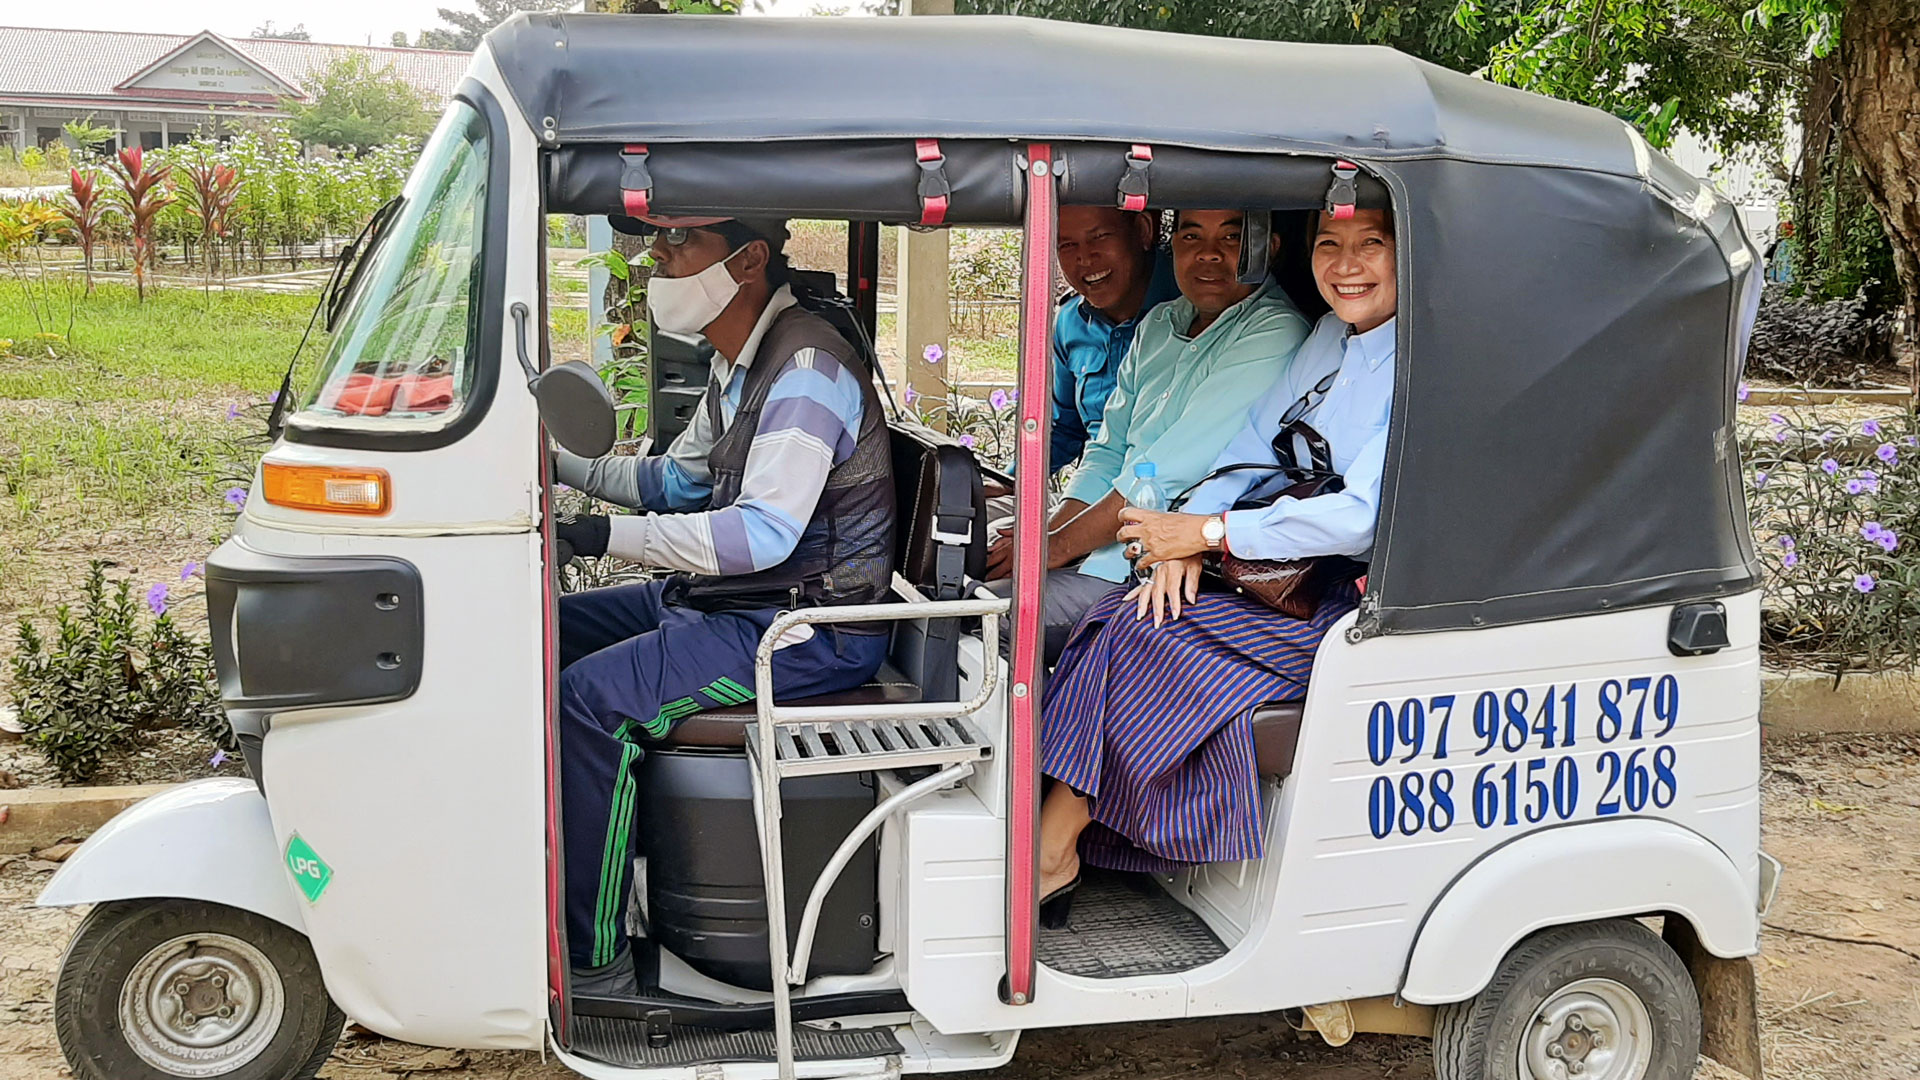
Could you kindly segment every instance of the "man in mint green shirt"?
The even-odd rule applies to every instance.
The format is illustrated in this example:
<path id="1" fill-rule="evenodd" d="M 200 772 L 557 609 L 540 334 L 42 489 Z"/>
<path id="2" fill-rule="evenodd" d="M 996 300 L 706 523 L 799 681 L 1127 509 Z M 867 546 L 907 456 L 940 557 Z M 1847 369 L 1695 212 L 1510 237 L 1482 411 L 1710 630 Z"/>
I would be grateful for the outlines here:
<path id="1" fill-rule="evenodd" d="M 1054 661 L 1084 610 L 1127 578 L 1130 567 L 1115 536 L 1136 464 L 1153 462 L 1163 494 L 1170 499 L 1204 475 L 1253 407 L 1277 386 L 1297 397 L 1327 372 L 1293 371 L 1292 359 L 1312 327 L 1272 277 L 1257 287 L 1237 281 L 1243 213 L 1229 210 L 1180 210 L 1170 245 L 1180 297 L 1152 309 L 1143 317 L 1105 407 L 1100 433 L 1086 448 L 1049 523 L 1049 571 L 1043 615 L 1048 663 Z M 990 549 L 987 575 L 996 594 L 1010 595 L 1011 537 L 1002 537 Z M 1269 262 L 1277 264 L 1279 237 L 1275 235 Z"/>

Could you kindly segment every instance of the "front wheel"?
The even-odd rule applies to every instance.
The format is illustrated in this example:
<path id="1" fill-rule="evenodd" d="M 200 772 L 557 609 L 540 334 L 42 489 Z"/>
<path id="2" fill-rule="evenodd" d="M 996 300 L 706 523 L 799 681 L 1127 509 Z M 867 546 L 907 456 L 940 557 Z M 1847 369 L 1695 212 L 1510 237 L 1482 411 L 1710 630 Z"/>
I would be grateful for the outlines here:
<path id="1" fill-rule="evenodd" d="M 304 935 L 255 913 L 198 900 L 152 899 L 97 904 L 79 926 L 62 961 L 55 994 L 56 1033 L 64 1056 L 77 1080 L 146 1080 L 223 1077 L 235 1080 L 307 1080 L 317 1073 L 339 1037 L 345 1018 L 327 995 L 315 957 Z"/>
<path id="2" fill-rule="evenodd" d="M 1484 991 L 1468 1001 L 1442 1006 L 1436 1016 L 1433 1047 L 1436 1080 L 1686 1080 L 1694 1074 L 1700 1042 L 1701 1016 L 1698 995 L 1681 960 L 1659 936 L 1634 920 L 1609 920 L 1547 929 L 1524 939 L 1507 954 Z"/>

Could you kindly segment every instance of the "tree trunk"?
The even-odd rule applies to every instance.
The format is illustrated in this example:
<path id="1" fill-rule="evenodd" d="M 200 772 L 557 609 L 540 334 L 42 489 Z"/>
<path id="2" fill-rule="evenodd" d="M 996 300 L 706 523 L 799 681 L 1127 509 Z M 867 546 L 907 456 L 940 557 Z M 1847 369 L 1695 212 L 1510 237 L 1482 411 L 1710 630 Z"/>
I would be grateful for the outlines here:
<path id="1" fill-rule="evenodd" d="M 1911 0 L 1850 0 L 1845 11 L 1839 51 L 1844 140 L 1859 169 L 1869 197 L 1886 230 L 1895 263 L 1904 339 L 1896 348 L 1914 366 L 1916 395 L 1920 397 L 1920 359 L 1915 356 L 1916 337 L 1920 335 L 1920 7 Z"/>

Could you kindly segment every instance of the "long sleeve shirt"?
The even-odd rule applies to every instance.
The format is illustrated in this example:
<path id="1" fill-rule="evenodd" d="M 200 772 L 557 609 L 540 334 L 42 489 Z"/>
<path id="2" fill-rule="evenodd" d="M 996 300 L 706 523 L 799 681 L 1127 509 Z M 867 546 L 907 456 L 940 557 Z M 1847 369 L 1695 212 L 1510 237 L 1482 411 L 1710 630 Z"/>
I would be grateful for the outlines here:
<path id="1" fill-rule="evenodd" d="M 1194 491 L 1184 512 L 1210 515 L 1224 512 L 1227 550 L 1242 558 L 1284 560 L 1336 554 L 1365 559 L 1371 550 L 1378 513 L 1387 436 L 1395 380 L 1396 322 L 1393 318 L 1366 333 L 1352 334 L 1351 327 L 1330 313 L 1323 317 L 1294 359 L 1297 367 L 1324 370 L 1336 364 L 1339 372 L 1323 400 L 1302 418 L 1327 440 L 1334 470 L 1344 476 L 1344 490 L 1302 500 L 1284 496 L 1265 508 L 1230 511 L 1226 509 L 1272 475 L 1255 470 L 1225 474 Z M 1278 463 L 1272 445 L 1282 417 L 1303 392 L 1277 387 L 1265 397 L 1215 461 L 1213 468 L 1240 463 Z"/>
<path id="2" fill-rule="evenodd" d="M 696 408 L 690 425 L 661 456 L 586 459 L 562 452 L 557 455 L 558 479 L 600 499 L 648 512 L 612 516 L 608 550 L 611 555 L 664 568 L 713 575 L 745 574 L 776 566 L 791 555 L 818 502 L 830 470 L 853 453 L 863 413 L 863 393 L 854 372 L 809 347 L 786 358 L 773 382 L 750 447 L 738 499 L 726 507 L 709 507 L 713 480 L 706 461 L 715 442 L 730 428 L 740 405 L 746 374 L 773 319 L 796 302 L 784 286 L 774 294 L 735 361 L 715 353 L 712 372 L 723 394 L 719 428 L 710 421 L 705 397 Z"/>
<path id="3" fill-rule="evenodd" d="M 1141 310 L 1130 319 L 1116 323 L 1079 296 L 1066 302 L 1056 316 L 1052 345 L 1053 363 L 1049 471 L 1055 474 L 1078 459 L 1088 441 L 1099 434 L 1107 401 L 1115 386 L 1119 367 L 1129 351 L 1139 325 L 1152 308 L 1179 296 L 1168 253 L 1156 250 L 1152 273 Z"/>
<path id="4" fill-rule="evenodd" d="M 1310 330 L 1307 322 L 1276 282 L 1272 280 L 1224 312 L 1202 334 L 1189 336 L 1195 308 L 1183 297 L 1155 307 L 1144 318 L 1107 401 L 1101 431 L 1089 444 L 1063 495 L 1092 505 L 1131 481 L 1135 464 L 1153 462 L 1164 493 L 1170 498 L 1203 476 L 1253 406 L 1276 382 L 1290 388 L 1304 379 L 1303 390 L 1324 374 L 1299 371 L 1293 356 Z M 1118 583 L 1130 570 L 1120 544 L 1114 542 L 1089 554 L 1079 572 Z"/>

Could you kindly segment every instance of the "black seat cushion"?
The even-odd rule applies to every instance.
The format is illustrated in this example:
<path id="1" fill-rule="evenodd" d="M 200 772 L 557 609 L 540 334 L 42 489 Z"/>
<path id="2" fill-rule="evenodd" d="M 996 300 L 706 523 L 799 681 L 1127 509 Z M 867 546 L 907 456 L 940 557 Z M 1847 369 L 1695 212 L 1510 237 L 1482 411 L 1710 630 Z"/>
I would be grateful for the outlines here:
<path id="1" fill-rule="evenodd" d="M 1303 713 L 1304 702 L 1264 703 L 1250 709 L 1257 771 L 1259 775 L 1279 779 L 1291 774 Z"/>
<path id="2" fill-rule="evenodd" d="M 661 742 L 667 746 L 741 749 L 744 745 L 744 734 L 747 727 L 755 722 L 757 713 L 752 703 L 694 714 L 681 720 Z M 891 666 L 884 664 L 867 682 L 851 689 L 800 699 L 779 701 L 782 706 L 842 706 L 917 703 L 922 699 L 920 688 Z"/>

